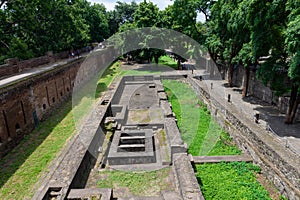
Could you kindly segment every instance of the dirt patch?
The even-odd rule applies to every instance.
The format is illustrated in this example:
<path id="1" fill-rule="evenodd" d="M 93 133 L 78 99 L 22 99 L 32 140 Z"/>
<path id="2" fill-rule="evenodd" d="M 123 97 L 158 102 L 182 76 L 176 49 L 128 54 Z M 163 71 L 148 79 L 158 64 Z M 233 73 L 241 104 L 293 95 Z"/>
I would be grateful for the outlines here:
<path id="1" fill-rule="evenodd" d="M 131 123 L 147 123 L 151 122 L 150 116 L 149 115 L 149 111 L 147 110 L 131 110 L 130 112 L 129 110 L 128 117 L 128 122 Z"/>

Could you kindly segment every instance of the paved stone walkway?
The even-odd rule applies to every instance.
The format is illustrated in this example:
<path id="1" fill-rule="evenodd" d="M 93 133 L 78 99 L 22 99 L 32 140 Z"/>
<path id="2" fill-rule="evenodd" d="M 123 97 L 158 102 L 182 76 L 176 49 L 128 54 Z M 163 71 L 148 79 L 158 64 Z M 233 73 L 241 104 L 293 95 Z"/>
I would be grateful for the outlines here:
<path id="1" fill-rule="evenodd" d="M 77 57 L 73 57 L 75 58 L 69 58 L 63 59 L 54 63 L 51 63 L 47 64 L 34 68 L 25 70 L 22 72 L 8 76 L 7 76 L 3 78 L 0 77 L 0 88 L 13 84 L 20 81 L 25 80 L 31 77 L 33 77 L 39 74 L 46 73 L 44 72 L 50 71 L 62 65 L 64 65 L 68 63 L 78 59 Z M 84 57 L 86 57 L 88 53 L 83 53 L 79 58 Z"/>
<path id="2" fill-rule="evenodd" d="M 210 79 L 208 75 L 202 70 L 197 70 L 195 74 L 204 76 L 204 81 L 209 89 L 212 95 L 217 96 L 225 101 L 229 100 L 228 99 L 228 94 L 231 94 L 231 99 L 230 104 L 234 105 L 244 116 L 254 123 L 255 123 L 255 119 L 254 115 L 258 112 L 260 115 L 259 125 L 263 128 L 270 131 L 275 136 L 274 138 L 280 142 L 286 144 L 286 148 L 288 148 L 295 153 L 300 154 L 300 121 L 296 121 L 293 125 L 288 125 L 284 123 L 285 115 L 280 112 L 277 108 L 259 99 L 252 96 L 249 96 L 245 98 L 242 98 L 240 90 L 242 89 L 233 87 L 234 88 L 228 88 L 224 86 L 227 82 L 223 80 L 216 80 Z M 213 87 L 211 90 L 211 83 L 213 83 Z"/>

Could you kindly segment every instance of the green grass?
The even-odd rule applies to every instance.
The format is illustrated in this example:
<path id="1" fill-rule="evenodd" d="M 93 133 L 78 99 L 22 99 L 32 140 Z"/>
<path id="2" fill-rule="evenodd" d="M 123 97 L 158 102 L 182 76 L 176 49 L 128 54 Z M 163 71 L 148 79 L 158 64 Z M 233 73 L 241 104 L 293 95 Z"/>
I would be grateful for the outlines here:
<path id="1" fill-rule="evenodd" d="M 98 83 L 97 81 L 96 97 L 100 97 L 98 96 L 102 93 L 101 92 L 105 91 L 115 78 L 116 77 L 120 75 L 121 71 L 121 66 L 120 62 L 116 62 L 104 72 L 101 79 L 99 79 Z"/>
<path id="2" fill-rule="evenodd" d="M 171 57 L 167 56 L 161 56 L 159 59 L 159 64 L 168 66 L 176 70 L 177 70 L 178 66 L 177 67 L 177 62 L 172 59 Z"/>
<path id="3" fill-rule="evenodd" d="M 117 188 L 124 187 L 128 188 L 131 193 L 135 195 L 150 196 L 154 196 L 155 194 L 159 194 L 160 191 L 170 189 L 170 184 L 167 178 L 170 172 L 170 168 L 165 168 L 160 170 L 148 172 L 132 172 L 118 171 L 114 170 L 112 171 L 106 170 L 98 173 L 103 177 L 98 182 L 98 187 L 103 188 Z"/>
<path id="4" fill-rule="evenodd" d="M 150 75 L 161 74 L 161 70 L 160 72 L 158 68 L 157 70 L 152 71 L 148 70 L 126 70 L 122 71 L 120 75 L 124 76 L 127 75 L 127 76 L 132 75 Z"/>
<path id="5" fill-rule="evenodd" d="M 256 179 L 256 173 L 260 173 L 260 168 L 252 164 L 243 162 L 236 162 L 228 163 L 222 162 L 224 163 L 212 164 L 208 164 L 196 165 L 196 175 L 201 188 L 203 194 L 206 200 L 214 199 L 231 200 L 239 200 L 244 199 L 251 200 L 262 199 L 264 200 L 271 199 L 268 194 L 268 193 L 260 184 Z"/>
<path id="6" fill-rule="evenodd" d="M 54 159 L 70 138 L 74 135 L 76 129 L 73 117 L 71 98 L 68 101 L 64 103 L 56 113 L 43 122 L 31 133 L 24 138 L 18 146 L 17 146 L 7 155 L 0 161 L 0 186 L 1 188 L 0 199 L 19 199 L 30 198 L 35 191 L 34 185 L 39 179 L 43 173 L 45 173 L 50 163 Z M 119 73 L 120 67 L 117 63 L 107 70 L 99 81 L 98 87 L 97 91 L 98 95 L 107 88 L 107 87 Z M 90 102 L 88 98 L 83 98 L 78 106 L 73 109 L 79 114 L 78 118 L 81 119 L 86 112 L 80 109 L 87 107 Z"/>
<path id="7" fill-rule="evenodd" d="M 60 110 L 46 121 L 40 124 L 31 134 L 26 136 L 19 145 L 10 152 L 0 163 L 1 168 L 0 171 L 0 182 L 1 188 L 0 199 L 22 199 L 26 197 L 30 197 L 34 191 L 32 190 L 34 185 L 38 180 L 40 176 L 47 168 L 49 164 L 56 156 L 59 151 L 74 132 L 75 130 L 71 109 L 71 101 L 68 101 Z"/>
<path id="8" fill-rule="evenodd" d="M 222 130 L 222 129 L 212 117 L 210 113 L 205 104 L 199 102 L 198 98 L 195 93 L 188 85 L 184 83 L 179 81 L 169 80 L 163 80 L 163 84 L 167 93 L 169 101 L 172 105 L 173 111 L 175 114 L 178 121 L 178 126 L 180 130 L 182 138 L 188 145 L 189 149 L 189 153 L 195 156 L 202 155 L 234 155 L 239 154 L 242 152 L 233 144 L 232 140 L 227 133 Z"/>

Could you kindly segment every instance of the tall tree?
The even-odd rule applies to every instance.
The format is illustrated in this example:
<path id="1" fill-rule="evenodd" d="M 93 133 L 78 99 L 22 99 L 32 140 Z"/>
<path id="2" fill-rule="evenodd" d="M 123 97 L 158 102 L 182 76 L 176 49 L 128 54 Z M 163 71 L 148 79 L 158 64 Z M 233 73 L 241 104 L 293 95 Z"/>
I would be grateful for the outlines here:
<path id="1" fill-rule="evenodd" d="M 289 13 L 287 27 L 285 34 L 285 43 L 287 47 L 287 52 L 290 58 L 289 63 L 288 75 L 291 80 L 291 93 L 288 112 L 287 114 L 286 121 L 287 124 L 293 123 L 300 101 L 300 1 L 295 1 L 289 0 L 286 5 L 286 9 Z"/>
<path id="2" fill-rule="evenodd" d="M 134 19 L 133 20 L 133 15 L 137 9 L 138 8 L 138 4 L 134 1 L 133 0 L 130 4 L 125 2 L 117 1 L 116 5 L 113 11 L 108 12 L 108 19 L 110 27 L 110 35 L 112 35 L 117 32 L 118 32 L 120 26 L 121 26 L 126 23 L 133 23 Z"/>
<path id="3" fill-rule="evenodd" d="M 248 13 L 249 2 L 248 0 L 244 0 L 239 3 L 238 2 L 238 6 L 231 15 L 230 21 L 228 23 L 228 27 L 232 32 L 235 40 L 241 44 L 242 46 L 241 48 L 237 54 L 233 59 L 233 63 L 236 63 L 241 66 L 244 66 L 245 71 L 243 79 L 244 79 L 243 84 L 242 97 L 246 97 L 248 93 L 248 89 L 250 72 L 250 66 L 251 66 L 255 67 L 257 63 L 256 63 L 252 50 L 252 44 L 250 38 L 250 29 L 249 24 L 246 17 Z"/>
<path id="4" fill-rule="evenodd" d="M 154 4 L 150 1 L 148 2 L 145 0 L 139 4 L 137 9 L 133 16 L 134 20 L 134 22 L 138 28 L 148 27 L 152 27 L 156 25 L 158 21 L 159 8 Z"/>
<path id="5" fill-rule="evenodd" d="M 110 36 L 110 32 L 109 27 L 107 16 L 106 9 L 103 4 L 94 4 L 94 5 L 87 7 L 87 14 L 85 18 L 89 26 L 89 33 L 92 42 L 102 42 L 102 41 Z"/>

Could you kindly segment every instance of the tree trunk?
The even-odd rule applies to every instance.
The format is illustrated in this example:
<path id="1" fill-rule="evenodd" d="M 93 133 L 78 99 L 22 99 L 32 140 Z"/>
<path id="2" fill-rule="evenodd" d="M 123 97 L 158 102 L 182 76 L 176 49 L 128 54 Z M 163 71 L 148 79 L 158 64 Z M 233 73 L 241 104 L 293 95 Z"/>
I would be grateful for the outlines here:
<path id="1" fill-rule="evenodd" d="M 233 64 L 229 64 L 228 73 L 228 83 L 229 87 L 232 87 L 233 85 L 233 73 L 234 71 Z"/>
<path id="2" fill-rule="evenodd" d="M 214 67 L 214 63 L 212 62 L 214 62 L 211 58 L 209 61 L 210 77 L 213 78 L 214 76 L 214 72 L 215 74 Z"/>
<path id="3" fill-rule="evenodd" d="M 248 64 L 245 69 L 244 77 L 243 88 L 242 93 L 242 97 L 246 97 L 248 94 L 249 80 L 250 72 L 250 68 Z"/>
<path id="4" fill-rule="evenodd" d="M 158 66 L 159 60 L 159 56 L 157 55 L 155 55 L 154 60 L 155 58 L 155 62 Z"/>
<path id="5" fill-rule="evenodd" d="M 292 87 L 291 96 L 289 101 L 289 105 L 288 112 L 286 116 L 286 120 L 285 123 L 288 124 L 292 124 L 294 120 L 297 110 L 300 100 L 300 94 L 298 94 L 298 91 L 299 85 L 293 84 Z"/>
<path id="6" fill-rule="evenodd" d="M 177 61 L 178 70 L 181 70 L 181 60 L 179 58 Z"/>

